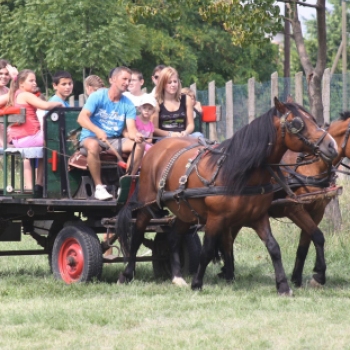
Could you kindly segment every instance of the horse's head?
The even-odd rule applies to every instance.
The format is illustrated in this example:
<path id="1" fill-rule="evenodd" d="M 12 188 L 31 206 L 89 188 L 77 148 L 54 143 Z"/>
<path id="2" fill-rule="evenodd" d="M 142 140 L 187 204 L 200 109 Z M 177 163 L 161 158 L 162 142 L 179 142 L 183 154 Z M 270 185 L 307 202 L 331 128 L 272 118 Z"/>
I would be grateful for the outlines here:
<path id="1" fill-rule="evenodd" d="M 282 103 L 275 97 L 275 106 L 278 111 L 282 115 L 279 119 L 280 123 L 281 135 L 287 148 L 293 151 L 299 152 L 301 151 L 314 153 L 315 155 L 319 155 L 326 160 L 329 161 L 333 159 L 338 155 L 336 142 L 328 132 L 318 126 L 314 118 L 302 107 L 294 103 Z"/>
<path id="2" fill-rule="evenodd" d="M 345 157 L 350 158 L 350 140 L 349 142 L 350 136 L 350 111 L 346 111 L 341 114 L 339 119 L 331 123 L 328 129 L 329 134 L 334 138 L 338 146 L 339 158 Z M 334 162 L 337 163 L 337 161 Z"/>

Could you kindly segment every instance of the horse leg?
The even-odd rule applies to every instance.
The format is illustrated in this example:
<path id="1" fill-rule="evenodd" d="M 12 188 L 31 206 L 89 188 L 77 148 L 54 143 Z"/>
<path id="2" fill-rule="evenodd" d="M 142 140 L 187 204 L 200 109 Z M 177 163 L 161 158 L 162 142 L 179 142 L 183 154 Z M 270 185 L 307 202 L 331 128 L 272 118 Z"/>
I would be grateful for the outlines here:
<path id="1" fill-rule="evenodd" d="M 128 257 L 128 262 L 124 272 L 120 273 L 118 281 L 120 283 L 125 283 L 129 282 L 134 278 L 137 252 L 143 241 L 144 237 L 144 233 L 149 222 L 151 218 L 151 215 L 148 210 L 142 209 L 138 211 L 137 218 L 136 222 L 133 228 L 132 237 L 131 235 L 130 253 Z"/>
<path id="2" fill-rule="evenodd" d="M 201 290 L 203 285 L 203 279 L 206 269 L 206 268 L 210 261 L 214 258 L 215 254 L 215 249 L 217 242 L 218 238 L 214 236 L 210 237 L 206 234 L 205 233 L 204 240 L 202 250 L 200 254 L 199 263 L 198 269 L 196 274 L 194 276 L 191 285 L 192 290 Z"/>
<path id="3" fill-rule="evenodd" d="M 168 240 L 170 248 L 170 252 L 171 256 L 170 258 L 172 274 L 172 283 L 178 286 L 187 286 L 186 282 L 183 278 L 181 272 L 181 265 L 179 252 L 180 250 L 180 245 L 182 237 L 190 228 L 190 224 L 184 222 L 177 218 L 176 219 L 173 226 L 167 235 Z"/>
<path id="4" fill-rule="evenodd" d="M 298 226 L 302 229 L 296 259 L 295 265 L 292 276 L 292 280 L 296 286 L 300 287 L 302 283 L 302 274 L 305 261 L 310 243 L 312 241 L 315 247 L 316 252 L 316 256 L 313 279 L 310 283 L 316 286 L 319 285 L 324 285 L 326 281 L 326 264 L 324 254 L 324 245 L 325 241 L 323 233 L 317 226 L 323 216 L 323 210 L 311 214 L 302 210 L 297 211 L 290 211 L 287 216 Z"/>
<path id="5" fill-rule="evenodd" d="M 277 242 L 272 234 L 268 215 L 266 214 L 259 220 L 253 223 L 251 226 L 257 233 L 262 241 L 263 241 L 269 253 L 274 267 L 275 273 L 275 277 L 277 290 L 279 295 L 284 295 L 288 296 L 292 295 L 292 291 L 289 286 L 282 262 L 280 248 Z"/>
<path id="6" fill-rule="evenodd" d="M 234 249 L 233 245 L 236 238 L 241 228 L 242 227 L 231 227 L 229 230 L 230 234 L 222 236 L 220 240 L 221 245 L 221 249 L 223 256 L 224 266 L 222 267 L 222 271 L 218 276 L 222 278 L 225 278 L 226 282 L 230 283 L 234 281 L 235 277 L 234 272 Z"/>
<path id="7" fill-rule="evenodd" d="M 295 263 L 291 279 L 292 283 L 297 287 L 301 287 L 302 283 L 302 275 L 306 258 L 310 244 L 311 240 L 310 241 L 310 237 L 303 229 L 300 234 L 299 244 L 297 250 L 296 256 Z"/>

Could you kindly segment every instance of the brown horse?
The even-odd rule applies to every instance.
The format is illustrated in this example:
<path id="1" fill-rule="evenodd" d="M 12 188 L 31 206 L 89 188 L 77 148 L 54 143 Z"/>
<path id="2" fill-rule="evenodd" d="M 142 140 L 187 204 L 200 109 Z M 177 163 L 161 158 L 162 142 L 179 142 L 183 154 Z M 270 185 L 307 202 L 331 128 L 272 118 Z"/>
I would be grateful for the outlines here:
<path id="1" fill-rule="evenodd" d="M 324 237 L 322 231 L 317 227 L 324 215 L 325 209 L 331 199 L 327 196 L 311 203 L 304 205 L 282 206 L 272 206 L 268 213 L 273 217 L 278 217 L 287 216 L 302 230 L 297 251 L 295 264 L 292 275 L 292 282 L 299 287 L 302 283 L 302 274 L 305 261 L 311 240 L 316 248 L 316 258 L 312 283 L 318 285 L 324 285 L 326 281 L 326 265 L 324 257 Z M 297 173 L 304 175 L 304 185 L 295 189 L 296 195 L 307 193 L 311 193 L 320 191 L 320 187 L 326 187 L 330 175 L 328 164 L 320 159 L 318 162 L 308 165 L 298 167 Z M 350 157 L 349 132 L 350 134 L 350 112 L 341 113 L 340 119 L 331 123 L 328 132 L 336 141 L 338 148 L 338 155 L 332 162 L 335 167 L 340 164 L 342 157 Z M 288 151 L 283 159 L 287 163 L 291 163 L 296 160 L 296 154 Z M 319 185 L 312 184 L 311 178 L 315 178 Z M 329 180 L 328 185 L 332 185 L 332 179 Z M 294 175 L 288 175 L 293 180 Z M 326 181 L 322 184 L 322 179 Z"/>
<path id="2" fill-rule="evenodd" d="M 323 233 L 318 227 L 324 215 L 325 209 L 332 197 L 324 189 L 334 185 L 334 168 L 331 166 L 338 166 L 344 157 L 350 157 L 350 147 L 349 143 L 350 129 L 350 112 L 340 113 L 340 119 L 332 123 L 328 129 L 329 134 L 335 139 L 338 149 L 338 156 L 333 159 L 332 164 L 327 160 L 321 158 L 317 161 L 310 164 L 303 164 L 300 160 L 304 155 L 290 151 L 286 152 L 282 159 L 281 164 L 296 164 L 292 166 L 284 166 L 282 169 L 286 177 L 286 182 L 292 187 L 296 195 L 316 194 L 318 197 L 310 203 L 302 204 L 287 202 L 280 199 L 288 197 L 284 191 L 279 191 L 274 194 L 274 201 L 268 212 L 271 217 L 276 218 L 287 217 L 297 225 L 301 230 L 300 238 L 296 256 L 295 264 L 291 279 L 295 286 L 300 287 L 302 284 L 302 274 L 306 258 L 311 241 L 312 241 L 315 247 L 316 255 L 313 278 L 309 283 L 313 286 L 317 286 L 324 285 L 326 281 L 326 264 L 324 254 L 324 247 L 325 241 Z M 235 268 L 231 267 L 227 268 L 228 265 L 233 265 L 233 251 L 229 251 L 231 242 L 227 241 L 224 245 L 223 253 L 224 257 L 224 266 L 223 271 L 220 275 L 229 281 L 234 279 L 232 272 Z M 231 231 L 233 242 L 239 232 L 232 230 Z M 305 157 L 309 160 L 305 163 L 312 161 L 311 157 Z M 333 194 L 336 191 L 329 191 Z"/>
<path id="3" fill-rule="evenodd" d="M 186 233 L 193 224 L 205 224 L 205 235 L 198 270 L 192 281 L 192 289 L 202 289 L 203 277 L 207 266 L 213 257 L 216 245 L 221 236 L 229 234 L 226 227 L 231 227 L 238 230 L 244 226 L 252 227 L 257 233 L 266 246 L 271 257 L 275 272 L 277 290 L 279 294 L 291 294 L 282 263 L 280 249 L 271 232 L 268 213 L 273 197 L 269 163 L 278 163 L 288 148 L 297 151 L 312 151 L 333 158 L 337 155 L 335 142 L 331 136 L 317 126 L 314 119 L 299 105 L 292 103 L 282 104 L 275 98 L 275 107 L 240 130 L 231 138 L 215 147 L 200 145 L 195 138 L 168 138 L 159 142 L 147 152 L 143 162 L 136 199 L 123 208 L 118 216 L 116 229 L 129 260 L 124 272 L 119 275 L 119 283 L 130 281 L 134 278 L 136 253 L 142 242 L 147 225 L 152 216 L 151 210 L 157 210 L 157 205 L 165 205 L 177 216 L 172 231 L 168 235 L 172 254 L 171 259 L 173 282 L 177 284 L 186 284 L 181 276 L 179 255 L 178 251 L 179 235 Z M 129 225 L 132 211 L 136 211 L 136 221 L 129 246 Z"/>

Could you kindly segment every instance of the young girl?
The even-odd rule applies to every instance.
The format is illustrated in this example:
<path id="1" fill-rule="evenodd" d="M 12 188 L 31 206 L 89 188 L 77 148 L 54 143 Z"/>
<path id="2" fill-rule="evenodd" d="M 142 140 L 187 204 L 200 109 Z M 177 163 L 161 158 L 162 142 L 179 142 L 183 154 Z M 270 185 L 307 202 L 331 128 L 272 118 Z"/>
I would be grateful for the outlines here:
<path id="1" fill-rule="evenodd" d="M 145 147 L 145 152 L 151 148 L 152 144 L 152 139 L 154 130 L 154 126 L 151 120 L 151 117 L 155 111 L 155 108 L 157 104 L 155 98 L 150 94 L 145 94 L 142 99 L 139 108 L 140 114 L 136 118 L 136 127 L 139 132 L 144 136 L 146 142 Z"/>
<path id="2" fill-rule="evenodd" d="M 154 133 L 156 136 L 167 137 L 185 137 L 190 135 L 194 130 L 193 106 L 189 96 L 181 94 L 181 83 L 180 83 L 177 71 L 171 67 L 167 67 L 162 70 L 156 87 L 155 96 L 159 106 L 159 110 L 153 115 Z"/>
<path id="3" fill-rule="evenodd" d="M 18 72 L 16 68 L 11 66 L 6 60 L 2 59 L 0 59 L 0 96 L 3 96 L 3 102 L 2 104 L 0 100 L 0 105 L 2 105 L 6 104 L 7 100 L 7 95 L 9 90 L 7 86 L 10 80 L 15 78 L 18 74 Z M 2 123 L 0 126 L 0 147 L 3 147 L 3 136 L 4 128 Z"/>
<path id="4" fill-rule="evenodd" d="M 87 77 L 84 82 L 85 91 L 87 96 L 101 88 L 105 88 L 104 82 L 103 81 L 99 76 L 95 75 L 91 75 Z"/>
<path id="5" fill-rule="evenodd" d="M 14 106 L 21 107 L 26 109 L 26 119 L 25 123 L 18 125 L 11 125 L 8 129 L 8 140 L 17 148 L 38 147 L 42 147 L 44 143 L 43 136 L 43 132 L 40 128 L 40 123 L 36 114 L 36 109 L 50 110 L 56 107 L 63 107 L 62 103 L 58 102 L 47 102 L 39 98 L 34 94 L 37 88 L 35 73 L 29 69 L 25 69 L 19 73 L 16 79 L 11 81 L 10 89 L 8 97 L 8 106 Z M 37 180 L 37 184 L 36 188 L 38 192 L 42 192 L 43 178 L 43 159 L 40 159 L 38 165 Z"/>

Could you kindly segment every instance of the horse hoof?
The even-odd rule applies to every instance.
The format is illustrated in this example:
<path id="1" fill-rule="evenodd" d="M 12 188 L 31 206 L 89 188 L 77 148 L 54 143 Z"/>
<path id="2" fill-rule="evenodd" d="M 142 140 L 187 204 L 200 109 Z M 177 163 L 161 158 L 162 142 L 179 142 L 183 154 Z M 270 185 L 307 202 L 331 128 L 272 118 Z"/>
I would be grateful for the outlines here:
<path id="1" fill-rule="evenodd" d="M 318 282 L 313 278 L 310 281 L 310 287 L 317 289 L 322 288 L 323 288 L 323 285 Z"/>
<path id="2" fill-rule="evenodd" d="M 117 283 L 118 284 L 124 284 L 128 283 L 128 280 L 123 273 L 120 273 Z"/>
<path id="3" fill-rule="evenodd" d="M 193 291 L 201 291 L 202 289 L 202 285 L 198 283 L 192 283 L 191 288 Z"/>
<path id="4" fill-rule="evenodd" d="M 289 291 L 285 292 L 279 292 L 278 295 L 284 297 L 291 297 L 293 296 L 293 292 L 290 288 Z"/>
<path id="5" fill-rule="evenodd" d="M 177 286 L 182 287 L 187 287 L 188 285 L 185 280 L 181 277 L 175 277 L 172 279 L 172 283 Z"/>

